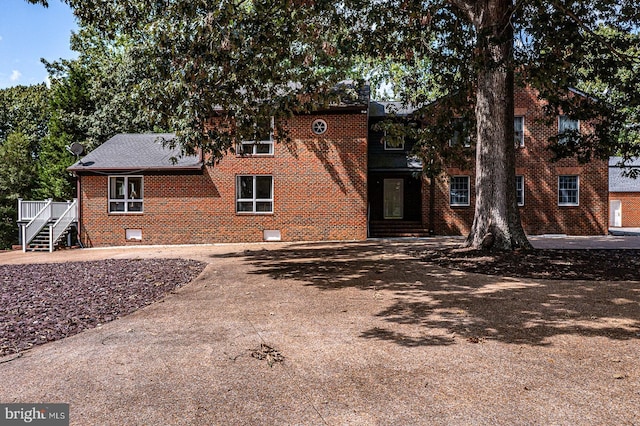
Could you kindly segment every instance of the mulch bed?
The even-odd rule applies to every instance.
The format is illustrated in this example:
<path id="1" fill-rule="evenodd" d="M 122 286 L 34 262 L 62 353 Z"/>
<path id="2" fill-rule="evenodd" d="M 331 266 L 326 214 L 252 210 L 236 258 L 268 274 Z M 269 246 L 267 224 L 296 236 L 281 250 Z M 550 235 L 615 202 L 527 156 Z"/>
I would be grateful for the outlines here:
<path id="1" fill-rule="evenodd" d="M 640 280 L 640 250 L 546 250 L 540 249 L 528 251 L 498 252 L 492 252 L 457 249 L 437 249 L 419 253 L 419 257 L 424 261 L 436 264 L 445 268 L 467 272 L 510 277 L 540 279 L 569 280 L 615 281 Z"/>
<path id="2" fill-rule="evenodd" d="M 163 298 L 166 294 L 187 283 L 199 275 L 205 267 L 204 263 L 191 260 L 171 259 L 150 259 L 132 260 L 128 259 L 50 264 L 0 265 L 0 356 L 21 352 L 34 346 L 69 336 L 119 318 Z"/>

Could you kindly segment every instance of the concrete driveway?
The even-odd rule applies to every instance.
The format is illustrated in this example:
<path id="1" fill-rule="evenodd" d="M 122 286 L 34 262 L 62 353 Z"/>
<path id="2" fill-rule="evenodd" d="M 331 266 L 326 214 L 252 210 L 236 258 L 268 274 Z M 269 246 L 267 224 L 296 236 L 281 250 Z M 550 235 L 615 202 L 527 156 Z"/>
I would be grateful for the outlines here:
<path id="1" fill-rule="evenodd" d="M 69 402 L 72 425 L 285 425 L 534 424 L 547 425 L 638 424 L 640 417 L 640 293 L 637 282 L 598 283 L 502 278 L 450 271 L 423 264 L 410 255 L 415 249 L 459 243 L 457 239 L 429 239 L 406 241 L 370 241 L 355 243 L 317 243 L 97 249 L 39 254 L 0 253 L 0 263 L 24 263 L 132 257 L 189 257 L 210 263 L 195 281 L 159 302 L 126 317 L 63 340 L 32 349 L 19 358 L 0 358 L 0 402 Z M 538 248 L 561 242 L 572 247 L 585 246 L 585 239 L 531 239 Z M 637 239 L 609 240 L 604 237 L 594 245 L 640 246 Z M 256 357 L 269 351 L 261 344 L 273 349 L 271 360 Z"/>

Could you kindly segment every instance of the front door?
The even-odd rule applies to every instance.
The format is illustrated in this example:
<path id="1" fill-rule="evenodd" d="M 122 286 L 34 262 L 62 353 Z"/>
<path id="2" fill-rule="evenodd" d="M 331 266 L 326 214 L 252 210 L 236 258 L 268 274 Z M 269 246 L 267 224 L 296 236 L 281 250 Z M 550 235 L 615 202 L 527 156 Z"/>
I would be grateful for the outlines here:
<path id="1" fill-rule="evenodd" d="M 610 226 L 617 227 L 622 227 L 622 206 L 620 200 L 611 200 L 610 203 Z"/>
<path id="2" fill-rule="evenodd" d="M 404 213 L 404 179 L 384 179 L 384 185 L 383 196 L 384 194 L 383 205 L 384 219 L 403 219 Z"/>

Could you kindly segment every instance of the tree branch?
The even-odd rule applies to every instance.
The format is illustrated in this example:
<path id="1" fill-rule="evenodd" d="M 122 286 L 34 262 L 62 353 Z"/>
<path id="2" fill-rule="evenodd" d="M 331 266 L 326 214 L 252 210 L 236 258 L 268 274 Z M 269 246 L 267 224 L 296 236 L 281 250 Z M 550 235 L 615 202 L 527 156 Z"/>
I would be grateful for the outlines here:
<path id="1" fill-rule="evenodd" d="M 625 60 L 630 60 L 634 62 L 640 62 L 640 58 L 636 56 L 620 51 L 609 42 L 607 41 L 605 37 L 599 35 L 593 30 L 571 10 L 557 0 L 552 0 L 551 4 L 577 24 L 581 28 L 592 36 L 599 40 L 620 59 Z"/>

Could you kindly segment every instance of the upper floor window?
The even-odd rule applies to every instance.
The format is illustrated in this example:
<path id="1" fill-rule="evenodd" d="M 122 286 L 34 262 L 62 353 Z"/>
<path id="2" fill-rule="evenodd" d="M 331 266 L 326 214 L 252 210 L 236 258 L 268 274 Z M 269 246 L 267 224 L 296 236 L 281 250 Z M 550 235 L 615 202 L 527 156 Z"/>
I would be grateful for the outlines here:
<path id="1" fill-rule="evenodd" d="M 111 176 L 109 179 L 109 192 L 108 209 L 109 213 L 143 213 L 143 176 Z"/>
<path id="2" fill-rule="evenodd" d="M 560 136 L 559 143 L 566 143 L 567 137 L 561 136 L 566 133 L 579 133 L 580 129 L 579 120 L 571 118 L 565 115 L 560 115 L 558 123 L 558 133 Z"/>
<path id="3" fill-rule="evenodd" d="M 240 155 L 273 155 L 274 151 L 273 131 L 274 125 L 273 117 L 266 123 L 261 125 L 260 123 L 255 126 L 253 138 L 249 140 L 244 140 L 237 144 L 237 153 Z"/>
<path id="4" fill-rule="evenodd" d="M 268 175 L 241 175 L 236 177 L 236 211 L 239 213 L 273 213 L 273 177 Z"/>
<path id="5" fill-rule="evenodd" d="M 454 176 L 450 178 L 450 206 L 469 206 L 469 184 L 470 180 L 469 176 Z"/>
<path id="6" fill-rule="evenodd" d="M 462 145 L 465 147 L 470 147 L 469 124 L 467 120 L 461 118 L 457 118 L 452 121 L 453 130 L 453 134 L 449 142 L 449 146 L 452 147 Z"/>
<path id="7" fill-rule="evenodd" d="M 558 206 L 575 206 L 579 205 L 579 177 L 574 175 L 573 176 L 569 175 L 570 176 L 558 176 Z"/>
<path id="8" fill-rule="evenodd" d="M 523 206 L 524 204 L 524 176 L 520 175 L 516 175 L 516 198 L 518 206 Z"/>
<path id="9" fill-rule="evenodd" d="M 405 149 L 405 140 L 404 135 L 396 135 L 392 137 L 385 131 L 383 139 L 384 143 L 384 150 L 388 150 L 401 151 Z"/>
<path id="10" fill-rule="evenodd" d="M 524 116 L 514 116 L 514 142 L 516 147 L 524 147 Z"/>

